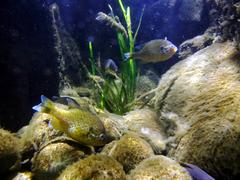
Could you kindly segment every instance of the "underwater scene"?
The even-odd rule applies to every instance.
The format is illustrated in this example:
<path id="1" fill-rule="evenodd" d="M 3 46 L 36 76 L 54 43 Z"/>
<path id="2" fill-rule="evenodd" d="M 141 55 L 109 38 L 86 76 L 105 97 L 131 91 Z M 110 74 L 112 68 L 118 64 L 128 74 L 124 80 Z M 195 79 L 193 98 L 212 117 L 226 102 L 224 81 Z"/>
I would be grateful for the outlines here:
<path id="1" fill-rule="evenodd" d="M 240 0 L 27 0 L 7 0 L 0 2 L 0 78 L 1 85 L 0 122 L 0 178 L 8 180 L 55 180 L 195 180 L 240 180 Z"/>

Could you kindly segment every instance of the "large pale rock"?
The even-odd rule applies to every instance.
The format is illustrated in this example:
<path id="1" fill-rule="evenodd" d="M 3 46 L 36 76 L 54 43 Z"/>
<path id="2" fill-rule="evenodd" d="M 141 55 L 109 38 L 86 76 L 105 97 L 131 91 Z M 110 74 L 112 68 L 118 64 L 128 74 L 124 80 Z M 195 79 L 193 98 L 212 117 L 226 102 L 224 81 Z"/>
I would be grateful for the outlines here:
<path id="1" fill-rule="evenodd" d="M 192 180 L 191 176 L 188 173 L 183 167 L 181 167 L 179 163 L 167 157 L 160 155 L 156 156 L 153 156 L 149 158 L 142 161 L 136 168 L 131 171 L 128 177 L 132 180 L 150 180 L 148 179 L 155 180 L 161 179 L 166 180 Z"/>
<path id="2" fill-rule="evenodd" d="M 198 165 L 200 167 L 217 179 L 237 179 L 240 174 L 240 163 L 239 165 L 240 157 L 240 126 L 239 115 L 237 116 L 238 120 L 233 121 L 229 121 L 229 119 L 217 119 L 208 121 L 208 119 L 200 121 L 193 126 L 190 130 L 181 140 L 176 149 L 172 149 L 169 155 L 179 161 L 186 162 Z M 236 113 L 240 114 L 240 110 Z"/>
<path id="3" fill-rule="evenodd" d="M 173 141 L 170 147 L 170 155 L 181 161 L 189 162 L 193 164 L 196 164 L 208 172 L 215 177 L 237 177 L 240 173 L 238 164 L 240 155 L 240 144 L 239 140 L 240 134 L 240 109 L 239 111 L 240 104 L 239 100 L 240 96 L 240 65 L 238 52 L 232 42 L 226 42 L 224 43 L 217 43 L 199 51 L 191 56 L 172 67 L 160 80 L 158 90 L 155 99 L 155 107 L 160 116 L 159 120 L 166 123 L 167 133 Z M 178 143 L 177 147 L 174 149 L 174 143 Z M 180 139 L 182 137 L 179 143 L 173 140 Z"/>
<path id="4" fill-rule="evenodd" d="M 147 108 L 142 108 L 144 109 L 136 109 L 127 113 L 123 118 L 124 118 L 124 122 L 127 126 L 129 130 L 137 133 L 142 137 L 151 145 L 153 149 L 156 154 L 161 154 L 166 148 L 166 138 L 162 124 L 158 123 L 158 118 L 157 113 L 152 110 Z"/>
<path id="5" fill-rule="evenodd" d="M 239 78 L 240 74 L 239 62 L 236 57 L 237 51 L 233 43 L 229 42 L 220 44 L 216 43 L 199 51 L 185 60 L 181 61 L 175 65 L 165 74 L 161 78 L 155 98 L 155 109 L 160 113 L 160 121 L 166 123 L 167 131 L 168 135 L 175 135 L 176 133 L 183 132 L 182 130 L 186 129 L 201 118 L 208 118 L 206 119 L 217 117 L 221 119 L 224 119 L 232 113 L 221 113 L 224 106 L 231 105 L 230 111 L 235 111 L 231 108 L 235 106 L 230 104 L 239 102 L 233 99 L 238 95 L 238 90 L 240 86 Z"/>

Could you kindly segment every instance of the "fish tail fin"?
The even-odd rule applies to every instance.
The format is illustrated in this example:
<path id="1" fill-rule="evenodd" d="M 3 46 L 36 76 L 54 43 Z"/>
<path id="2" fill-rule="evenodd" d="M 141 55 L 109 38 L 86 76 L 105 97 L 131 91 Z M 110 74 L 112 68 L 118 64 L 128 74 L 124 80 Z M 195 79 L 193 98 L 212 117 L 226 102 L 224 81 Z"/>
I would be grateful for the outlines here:
<path id="1" fill-rule="evenodd" d="M 124 58 L 125 62 L 126 61 L 130 59 L 131 57 L 132 59 L 132 54 L 131 56 L 130 52 L 126 53 L 124 55 L 125 60 Z"/>
<path id="2" fill-rule="evenodd" d="M 40 112 L 44 112 L 46 113 L 50 111 L 53 107 L 53 102 L 49 99 L 43 95 L 41 95 L 41 103 L 37 105 L 32 107 L 32 109 L 37 111 Z"/>

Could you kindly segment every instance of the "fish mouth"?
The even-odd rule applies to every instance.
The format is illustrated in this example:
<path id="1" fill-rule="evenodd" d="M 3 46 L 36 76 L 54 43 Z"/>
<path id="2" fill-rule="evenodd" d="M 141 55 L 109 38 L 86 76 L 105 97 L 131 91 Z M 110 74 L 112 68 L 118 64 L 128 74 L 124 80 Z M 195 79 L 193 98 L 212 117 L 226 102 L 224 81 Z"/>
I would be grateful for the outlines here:
<path id="1" fill-rule="evenodd" d="M 175 45 L 174 47 L 171 48 L 171 51 L 174 53 L 176 53 L 178 49 Z"/>
<path id="2" fill-rule="evenodd" d="M 169 53 L 173 55 L 177 52 L 178 48 L 175 46 L 173 46 L 174 47 L 171 47 L 169 52 L 171 52 Z"/>

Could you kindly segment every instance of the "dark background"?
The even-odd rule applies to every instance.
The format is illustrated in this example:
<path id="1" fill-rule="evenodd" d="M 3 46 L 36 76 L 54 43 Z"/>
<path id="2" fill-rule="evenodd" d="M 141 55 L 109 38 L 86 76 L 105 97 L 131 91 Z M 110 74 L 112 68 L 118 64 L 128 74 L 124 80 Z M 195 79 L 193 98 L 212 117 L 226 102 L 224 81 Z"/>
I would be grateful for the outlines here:
<path id="1" fill-rule="evenodd" d="M 95 52 L 100 52 L 103 59 L 111 58 L 118 61 L 119 53 L 114 31 L 104 24 L 100 23 L 95 20 L 98 11 L 109 12 L 107 4 L 111 4 L 116 14 L 121 14 L 116 0 L 60 0 L 56 1 L 32 0 L 9 0 L 0 2 L 0 99 L 0 125 L 5 128 L 10 130 L 15 131 L 28 123 L 33 112 L 31 107 L 39 102 L 40 95 L 43 94 L 49 97 L 57 95 L 58 87 L 57 55 L 54 48 L 54 39 L 52 27 L 52 20 L 48 9 L 50 4 L 55 2 L 59 5 L 62 19 L 66 29 L 71 35 L 79 46 L 83 62 L 87 59 L 88 50 L 86 49 L 88 40 L 94 41 L 93 42 Z M 132 12 L 132 19 L 133 29 L 136 28 L 144 3 L 146 6 L 143 21 L 136 44 L 141 44 L 149 40 L 166 37 L 176 45 L 179 46 L 183 41 L 203 33 L 208 26 L 208 7 L 205 7 L 202 13 L 201 21 L 184 21 L 179 19 L 178 14 L 181 7 L 182 0 L 178 0 L 174 7 L 170 7 L 165 4 L 158 4 L 156 0 L 125 0 L 124 3 L 130 5 Z M 154 65 L 156 72 L 160 75 L 180 60 L 176 56 L 168 61 Z M 147 69 L 154 66 L 147 65 L 141 68 Z"/>

